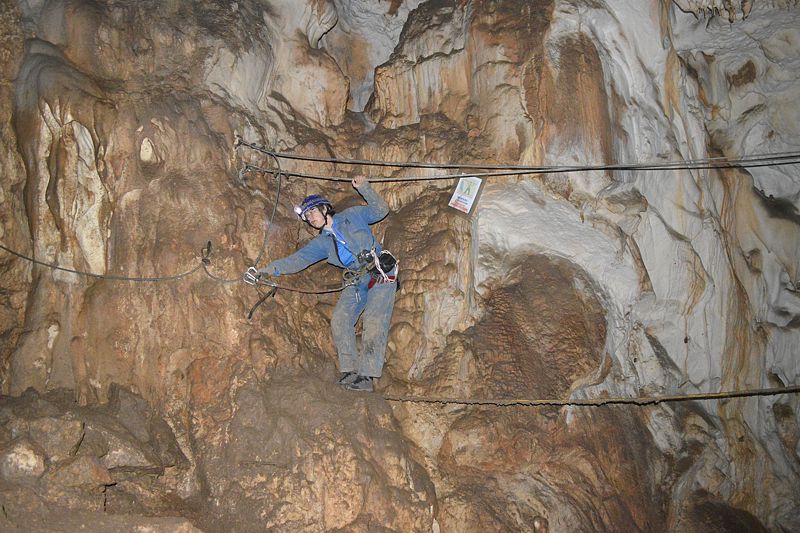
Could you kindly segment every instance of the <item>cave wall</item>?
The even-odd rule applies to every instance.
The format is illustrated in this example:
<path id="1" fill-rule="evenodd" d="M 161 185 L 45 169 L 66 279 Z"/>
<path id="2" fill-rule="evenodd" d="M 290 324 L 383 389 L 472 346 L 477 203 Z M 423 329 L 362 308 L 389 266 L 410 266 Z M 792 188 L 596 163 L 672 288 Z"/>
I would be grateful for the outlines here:
<path id="1" fill-rule="evenodd" d="M 790 151 L 796 144 L 800 94 L 800 12 L 790 3 L 513 1 L 93 2 L 57 1 L 4 4 L 0 121 L 3 137 L 0 237 L 7 247 L 63 267 L 116 276 L 155 277 L 197 270 L 205 242 L 213 241 L 209 272 L 232 281 L 259 256 L 278 184 L 271 175 L 238 172 L 244 162 L 268 167 L 272 160 L 233 145 L 236 134 L 273 148 L 311 155 L 373 159 L 558 165 L 663 161 Z M 460 531 L 529 529 L 546 518 L 552 530 L 699 529 L 746 523 L 793 530 L 800 515 L 797 397 L 787 395 L 640 408 L 536 410 L 366 402 L 353 408 L 325 383 L 333 381 L 335 355 L 327 324 L 336 298 L 281 291 L 249 321 L 244 317 L 258 294 L 240 282 L 220 283 L 198 270 L 178 281 L 136 283 L 90 278 L 29 265 L 4 253 L 0 334 L 0 383 L 5 394 L 69 388 L 81 404 L 103 403 L 114 382 L 140 393 L 167 418 L 192 466 L 172 482 L 180 497 L 205 501 L 222 516 L 237 516 L 237 499 L 251 502 L 240 527 L 266 520 L 273 527 L 315 530 L 368 527 L 371 519 L 390 529 Z M 381 392 L 442 397 L 564 397 L 635 396 L 784 386 L 798 383 L 798 178 L 796 166 L 666 171 L 595 171 L 487 180 L 475 214 L 465 218 L 446 206 L 452 180 L 376 184 L 394 211 L 376 230 L 401 260 L 403 288 L 397 299 Z M 267 240 L 266 259 L 281 257 L 312 236 L 292 214 L 292 204 L 319 190 L 343 206 L 357 201 L 348 185 L 291 178 L 282 180 L 280 203 Z M 387 174 L 391 170 L 283 160 L 285 168 L 328 175 Z M 335 285 L 337 273 L 318 265 L 290 281 L 299 286 Z M 335 420 L 318 431 L 304 419 Z M 432 171 L 403 169 L 391 175 L 410 176 Z"/>

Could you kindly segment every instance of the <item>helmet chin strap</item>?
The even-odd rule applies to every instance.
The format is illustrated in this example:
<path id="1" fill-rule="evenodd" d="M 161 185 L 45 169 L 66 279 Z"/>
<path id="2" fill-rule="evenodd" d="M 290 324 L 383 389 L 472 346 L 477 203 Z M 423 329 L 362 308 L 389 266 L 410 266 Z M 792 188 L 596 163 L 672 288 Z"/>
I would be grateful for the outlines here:
<path id="1" fill-rule="evenodd" d="M 313 228 L 319 231 L 323 229 L 328 222 L 328 209 L 327 205 L 322 205 L 314 208 L 317 209 L 323 217 L 323 222 L 322 226 L 318 227 L 312 224 L 308 216 L 305 217 L 306 222 Z"/>

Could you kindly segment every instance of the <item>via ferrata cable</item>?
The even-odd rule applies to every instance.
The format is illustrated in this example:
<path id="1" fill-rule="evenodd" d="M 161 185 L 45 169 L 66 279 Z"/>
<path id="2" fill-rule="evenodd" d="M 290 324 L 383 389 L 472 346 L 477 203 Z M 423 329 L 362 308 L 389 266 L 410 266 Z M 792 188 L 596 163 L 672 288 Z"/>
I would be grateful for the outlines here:
<path id="1" fill-rule="evenodd" d="M 19 252 L 0 244 L 1 249 L 17 257 L 37 265 L 46 267 L 55 270 L 61 271 L 92 278 L 116 281 L 139 282 L 159 282 L 177 280 L 190 276 L 201 268 L 205 266 L 204 262 L 200 261 L 198 265 L 187 271 L 174 275 L 145 277 L 143 276 L 124 276 L 109 274 L 101 274 L 64 267 L 53 263 L 48 263 Z"/>
<path id="2" fill-rule="evenodd" d="M 243 146 L 275 158 L 324 163 L 404 168 L 479 170 L 492 170 L 488 172 L 470 172 L 469 176 L 482 177 L 496 177 L 591 171 L 611 171 L 684 170 L 746 167 L 747 168 L 800 164 L 800 151 L 790 151 L 758 154 L 736 158 L 721 157 L 690 159 L 684 159 L 676 161 L 657 161 L 638 163 L 572 165 L 515 165 L 509 164 L 441 163 L 402 162 L 324 157 L 278 152 L 237 138 L 237 146 Z M 383 182 L 441 180 L 462 177 L 463 173 L 450 173 L 442 175 L 422 176 L 402 176 L 371 178 L 371 181 Z M 284 170 L 284 175 L 332 181 L 350 181 L 349 177 L 335 176 L 328 176 Z"/>
<path id="3" fill-rule="evenodd" d="M 429 403 L 467 405 L 489 405 L 502 407 L 511 406 L 562 406 L 593 407 L 609 405 L 630 404 L 641 406 L 665 403 L 700 400 L 721 400 L 735 398 L 762 396 L 769 396 L 800 393 L 800 386 L 792 386 L 761 389 L 732 390 L 716 392 L 642 397 L 601 397 L 586 399 L 505 399 L 497 398 L 475 399 L 419 396 L 387 395 L 382 396 L 386 401 L 409 403 Z"/>

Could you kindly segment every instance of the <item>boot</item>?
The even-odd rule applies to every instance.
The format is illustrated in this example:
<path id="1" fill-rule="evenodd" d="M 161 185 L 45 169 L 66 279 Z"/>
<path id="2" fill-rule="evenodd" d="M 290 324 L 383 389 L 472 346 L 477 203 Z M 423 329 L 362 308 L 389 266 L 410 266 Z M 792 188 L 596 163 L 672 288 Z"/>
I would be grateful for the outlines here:
<path id="1" fill-rule="evenodd" d="M 343 372 L 337 382 L 341 386 L 347 386 L 353 383 L 359 376 L 354 370 L 349 372 Z"/>
<path id="2" fill-rule="evenodd" d="M 353 382 L 345 386 L 347 389 L 355 391 L 372 392 L 374 391 L 373 381 L 373 377 L 363 376 L 358 375 Z"/>

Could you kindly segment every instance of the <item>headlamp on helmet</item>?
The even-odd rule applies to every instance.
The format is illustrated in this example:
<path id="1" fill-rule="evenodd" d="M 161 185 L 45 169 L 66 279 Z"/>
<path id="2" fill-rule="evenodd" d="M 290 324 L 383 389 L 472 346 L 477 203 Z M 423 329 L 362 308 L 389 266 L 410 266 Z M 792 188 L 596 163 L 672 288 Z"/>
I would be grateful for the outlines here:
<path id="1" fill-rule="evenodd" d="M 333 205 L 324 197 L 320 195 L 311 195 L 306 197 L 300 205 L 295 207 L 294 210 L 300 219 L 307 221 L 307 214 L 310 210 L 318 207 L 327 206 L 329 210 Z"/>

